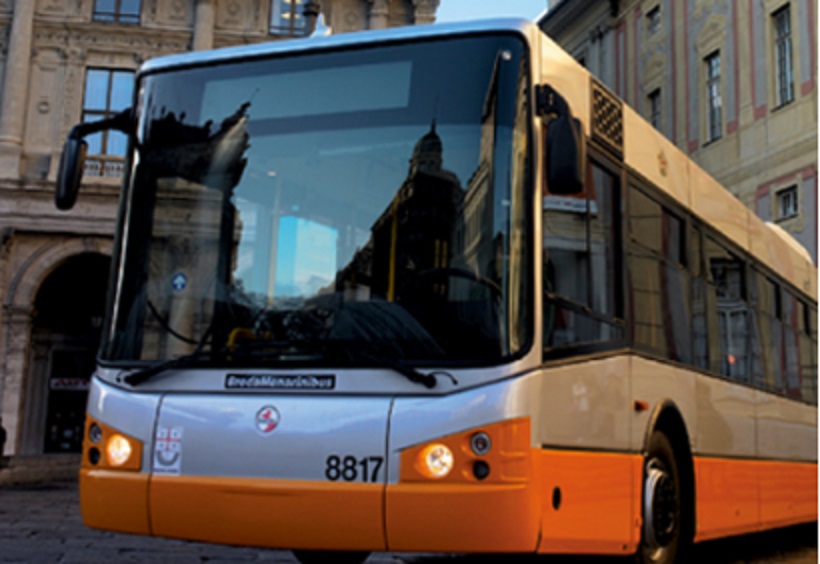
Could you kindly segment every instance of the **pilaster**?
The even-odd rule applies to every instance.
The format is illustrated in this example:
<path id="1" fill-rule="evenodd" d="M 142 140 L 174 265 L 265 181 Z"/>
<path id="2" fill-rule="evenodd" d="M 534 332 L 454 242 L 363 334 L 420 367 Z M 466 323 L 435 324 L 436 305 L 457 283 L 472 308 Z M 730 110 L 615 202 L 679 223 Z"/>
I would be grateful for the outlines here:
<path id="1" fill-rule="evenodd" d="M 28 91 L 35 3 L 30 0 L 15 0 L 3 83 L 2 100 L 2 112 L 0 112 L 0 178 L 17 178 L 19 174 L 19 165 L 22 152 L 22 141 Z"/>
<path id="2" fill-rule="evenodd" d="M 12 455 L 17 453 L 24 419 L 23 407 L 24 403 L 24 379 L 32 326 L 33 308 L 29 305 L 6 304 L 3 309 L 3 370 L 0 376 L 0 407 L 2 415 L 3 425 L 7 433 L 7 438 L 3 455 Z"/>
<path id="3" fill-rule="evenodd" d="M 194 28 L 193 43 L 192 48 L 194 51 L 211 49 L 213 47 L 214 27 L 215 21 L 214 0 L 196 0 L 196 7 Z"/>
<path id="4" fill-rule="evenodd" d="M 389 8 L 390 0 L 369 0 L 370 4 L 369 15 L 369 29 L 385 29 L 388 27 L 389 19 Z"/>

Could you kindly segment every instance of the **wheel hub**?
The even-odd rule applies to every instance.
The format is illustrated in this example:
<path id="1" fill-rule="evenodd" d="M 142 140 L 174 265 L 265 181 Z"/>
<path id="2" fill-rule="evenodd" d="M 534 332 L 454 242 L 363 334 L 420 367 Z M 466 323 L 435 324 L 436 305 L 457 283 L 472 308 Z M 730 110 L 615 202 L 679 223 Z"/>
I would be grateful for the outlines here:
<path id="1" fill-rule="evenodd" d="M 646 545 L 652 550 L 663 549 L 673 540 L 677 522 L 676 516 L 677 502 L 673 478 L 666 469 L 662 462 L 656 459 L 652 459 L 647 463 L 644 487 L 644 537 Z"/>

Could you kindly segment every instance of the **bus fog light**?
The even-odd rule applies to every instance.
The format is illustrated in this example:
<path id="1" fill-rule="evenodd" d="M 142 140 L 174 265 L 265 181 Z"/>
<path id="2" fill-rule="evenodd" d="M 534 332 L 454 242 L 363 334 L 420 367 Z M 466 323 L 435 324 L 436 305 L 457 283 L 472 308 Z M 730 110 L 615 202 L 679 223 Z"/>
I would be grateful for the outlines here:
<path id="1" fill-rule="evenodd" d="M 95 447 L 89 448 L 88 455 L 89 461 L 92 465 L 96 465 L 100 462 L 101 455 L 100 451 Z"/>
<path id="2" fill-rule="evenodd" d="M 101 441 L 103 434 L 102 429 L 96 423 L 92 423 L 89 429 L 88 435 L 89 439 L 92 443 L 98 443 Z"/>
<path id="3" fill-rule="evenodd" d="M 488 463 L 482 460 L 474 461 L 473 468 L 473 473 L 475 477 L 479 480 L 483 480 L 489 476 L 490 472 L 490 468 Z"/>
<path id="4" fill-rule="evenodd" d="M 473 452 L 477 455 L 483 455 L 489 452 L 491 447 L 491 441 L 489 435 L 484 432 L 478 432 L 473 435 L 470 442 Z"/>
<path id="5" fill-rule="evenodd" d="M 130 441 L 125 437 L 119 434 L 114 434 L 108 441 L 106 447 L 106 456 L 108 463 L 112 466 L 123 466 L 129 459 L 133 450 Z"/>
<path id="6" fill-rule="evenodd" d="M 446 446 L 442 444 L 431 444 L 424 449 L 421 453 L 421 459 L 423 468 L 430 477 L 437 478 L 443 478 L 449 474 L 454 464 L 454 459 L 452 451 Z"/>

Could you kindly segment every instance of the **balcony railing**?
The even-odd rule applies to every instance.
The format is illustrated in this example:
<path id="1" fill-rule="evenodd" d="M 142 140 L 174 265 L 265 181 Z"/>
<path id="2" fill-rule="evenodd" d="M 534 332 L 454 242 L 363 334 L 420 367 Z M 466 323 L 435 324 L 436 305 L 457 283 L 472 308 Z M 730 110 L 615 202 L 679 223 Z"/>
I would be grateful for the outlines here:
<path id="1" fill-rule="evenodd" d="M 83 174 L 84 178 L 111 178 L 118 179 L 122 178 L 124 167 L 124 159 L 121 157 L 101 155 L 94 155 L 85 159 Z"/>

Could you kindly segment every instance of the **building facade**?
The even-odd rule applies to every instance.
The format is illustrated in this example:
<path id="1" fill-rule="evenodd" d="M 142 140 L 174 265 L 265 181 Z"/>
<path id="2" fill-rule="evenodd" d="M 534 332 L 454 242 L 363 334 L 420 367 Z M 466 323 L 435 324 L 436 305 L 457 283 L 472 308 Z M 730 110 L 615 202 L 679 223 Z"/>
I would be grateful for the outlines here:
<path id="1" fill-rule="evenodd" d="M 538 23 L 545 32 L 763 219 L 777 223 L 805 246 L 817 264 L 817 0 L 569 0 L 551 0 L 550 8 Z"/>
<path id="2" fill-rule="evenodd" d="M 225 46 L 303 37 L 311 21 L 303 9 L 320 7 L 326 22 L 336 33 L 434 22 L 438 0 L 177 0 L 0 0 L 0 295 L 3 301 L 0 323 L 0 456 L 17 457 L 79 452 L 88 384 L 101 331 L 126 140 L 115 131 L 91 135 L 82 188 L 76 207 L 64 213 L 54 207 L 54 185 L 63 141 L 74 124 L 113 115 L 131 105 L 134 73 L 143 61 L 160 55 Z"/>

